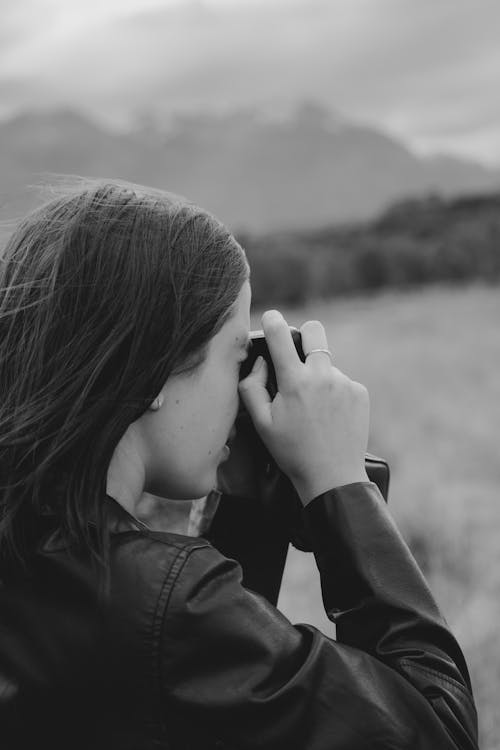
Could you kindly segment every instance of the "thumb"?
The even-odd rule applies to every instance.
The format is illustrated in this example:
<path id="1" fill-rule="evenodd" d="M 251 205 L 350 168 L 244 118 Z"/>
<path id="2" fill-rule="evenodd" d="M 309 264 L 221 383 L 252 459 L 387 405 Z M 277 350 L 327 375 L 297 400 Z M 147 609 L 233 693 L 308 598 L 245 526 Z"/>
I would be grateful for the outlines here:
<path id="1" fill-rule="evenodd" d="M 271 399 L 266 386 L 268 371 L 267 363 L 263 357 L 258 356 L 248 376 L 240 381 L 239 386 L 239 393 L 250 416 L 255 425 L 261 427 L 265 427 L 271 420 L 271 414 L 270 409 Z"/>

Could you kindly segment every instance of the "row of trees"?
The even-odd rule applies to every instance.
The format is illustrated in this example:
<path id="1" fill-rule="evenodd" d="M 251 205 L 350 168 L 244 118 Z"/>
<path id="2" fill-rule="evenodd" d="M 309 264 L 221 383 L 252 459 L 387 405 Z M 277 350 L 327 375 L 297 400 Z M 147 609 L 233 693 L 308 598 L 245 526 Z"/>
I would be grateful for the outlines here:
<path id="1" fill-rule="evenodd" d="M 254 302 L 258 305 L 283 303 L 300 304 L 310 299 L 379 290 L 388 287 L 404 288 L 434 282 L 457 283 L 475 279 L 497 282 L 500 278 L 500 193 L 484 196 L 447 200 L 434 196 L 400 202 L 389 209 L 377 220 L 363 224 L 326 228 L 320 231 L 275 233 L 263 236 L 241 234 L 237 237 L 245 248 L 251 265 Z"/>

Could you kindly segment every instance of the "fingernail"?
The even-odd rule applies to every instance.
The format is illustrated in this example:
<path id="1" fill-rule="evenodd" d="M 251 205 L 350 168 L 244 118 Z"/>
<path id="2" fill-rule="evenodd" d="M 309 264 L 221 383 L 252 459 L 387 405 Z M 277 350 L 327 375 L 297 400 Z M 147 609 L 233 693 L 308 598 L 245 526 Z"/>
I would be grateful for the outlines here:
<path id="1" fill-rule="evenodd" d="M 254 372 L 257 372 L 261 369 L 264 362 L 264 358 L 260 355 L 255 360 L 253 368 Z"/>
<path id="2" fill-rule="evenodd" d="M 265 312 L 266 315 L 269 320 L 274 320 L 278 321 L 283 320 L 283 315 L 277 310 L 273 309 Z"/>

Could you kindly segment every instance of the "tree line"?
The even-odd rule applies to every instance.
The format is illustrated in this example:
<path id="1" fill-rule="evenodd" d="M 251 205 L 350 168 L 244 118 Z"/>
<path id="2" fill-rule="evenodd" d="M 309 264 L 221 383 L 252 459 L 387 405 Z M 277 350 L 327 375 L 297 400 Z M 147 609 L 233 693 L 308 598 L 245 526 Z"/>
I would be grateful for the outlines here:
<path id="1" fill-rule="evenodd" d="M 252 271 L 253 300 L 256 305 L 278 304 L 300 304 L 312 299 L 378 291 L 384 288 L 408 288 L 435 282 L 455 284 L 478 279 L 495 283 L 500 279 L 500 193 L 448 200 L 435 195 L 398 202 L 373 221 L 332 227 L 309 231 L 288 231 L 259 235 L 246 232 L 238 233 L 238 239 L 247 252 Z"/>

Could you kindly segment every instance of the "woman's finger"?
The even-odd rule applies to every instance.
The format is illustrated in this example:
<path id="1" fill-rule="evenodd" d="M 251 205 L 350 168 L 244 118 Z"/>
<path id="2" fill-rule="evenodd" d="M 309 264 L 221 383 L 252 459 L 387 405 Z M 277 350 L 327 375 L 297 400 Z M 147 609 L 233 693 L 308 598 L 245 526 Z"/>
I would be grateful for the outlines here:
<path id="1" fill-rule="evenodd" d="M 278 388 L 279 391 L 287 383 L 288 379 L 294 376 L 301 367 L 301 362 L 294 344 L 290 329 L 286 321 L 279 311 L 275 310 L 269 310 L 264 313 L 262 317 L 262 325 L 275 370 Z"/>
<path id="2" fill-rule="evenodd" d="M 328 353 L 330 349 L 324 327 L 320 321 L 315 320 L 311 320 L 305 322 L 301 327 L 302 346 L 306 360 L 306 364 L 308 367 L 318 371 L 330 371 L 332 364 L 332 357 Z M 326 350 L 324 351 L 316 351 L 318 350 Z"/>
<path id="3" fill-rule="evenodd" d="M 267 364 L 263 357 L 259 356 L 256 360 L 250 374 L 239 382 L 239 393 L 250 416 L 255 425 L 263 429 L 268 426 L 271 420 L 270 409 L 271 399 L 268 391 L 266 387 L 268 372 Z"/>

